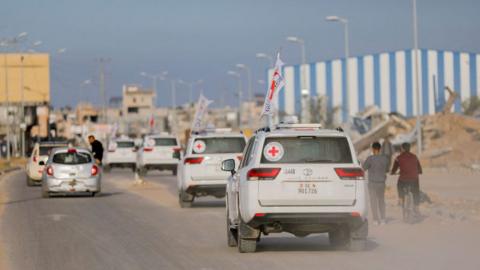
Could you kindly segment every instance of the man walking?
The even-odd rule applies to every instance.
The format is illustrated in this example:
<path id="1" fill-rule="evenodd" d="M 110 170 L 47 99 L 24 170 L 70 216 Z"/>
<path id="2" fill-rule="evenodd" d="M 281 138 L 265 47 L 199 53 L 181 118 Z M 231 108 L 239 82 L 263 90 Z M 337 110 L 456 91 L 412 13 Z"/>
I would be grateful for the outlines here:
<path id="1" fill-rule="evenodd" d="M 94 136 L 89 134 L 88 139 L 91 146 L 91 150 L 95 159 L 97 164 L 101 164 L 103 156 L 103 151 L 104 151 L 102 143 L 100 141 L 96 140 Z"/>
<path id="2" fill-rule="evenodd" d="M 374 222 L 374 224 L 378 225 L 382 224 L 386 224 L 385 213 L 385 187 L 386 175 L 389 169 L 388 164 L 389 162 L 387 156 L 380 154 L 381 148 L 382 148 L 379 142 L 374 142 L 372 145 L 372 155 L 367 158 L 363 165 L 364 170 L 368 171 L 368 186 L 370 201 Z"/>
<path id="3" fill-rule="evenodd" d="M 398 169 L 400 170 L 397 184 L 398 194 L 401 201 L 403 203 L 405 195 L 406 195 L 405 190 L 409 187 L 413 195 L 414 204 L 415 206 L 414 211 L 418 216 L 419 212 L 418 206 L 420 201 L 419 176 L 422 172 L 422 168 L 418 159 L 416 155 L 410 152 L 410 147 L 411 147 L 409 143 L 403 143 L 401 149 L 402 147 L 402 152 L 395 160 L 391 173 L 392 175 L 396 173 Z"/>

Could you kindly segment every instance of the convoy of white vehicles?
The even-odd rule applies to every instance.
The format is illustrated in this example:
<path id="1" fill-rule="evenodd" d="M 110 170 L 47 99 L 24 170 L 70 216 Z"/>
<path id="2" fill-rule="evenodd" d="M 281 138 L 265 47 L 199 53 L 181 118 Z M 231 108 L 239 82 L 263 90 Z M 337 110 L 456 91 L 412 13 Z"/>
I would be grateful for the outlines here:
<path id="1" fill-rule="evenodd" d="M 364 249 L 368 232 L 366 182 L 350 138 L 341 130 L 322 129 L 320 125 L 310 124 L 279 124 L 273 127 L 258 130 L 248 141 L 244 135 L 227 129 L 207 130 L 191 134 L 183 149 L 176 137 L 168 134 L 146 135 L 139 146 L 133 139 L 120 138 L 110 141 L 105 151 L 103 166 L 106 173 L 113 167 L 129 167 L 143 177 L 149 170 L 170 170 L 177 178 L 178 197 L 181 208 L 191 207 L 195 198 L 205 196 L 220 198 L 226 197 L 226 232 L 229 246 L 237 246 L 240 253 L 254 252 L 262 234 L 287 232 L 299 237 L 315 233 L 327 233 L 332 246 L 359 250 Z M 102 170 L 88 150 L 68 147 L 65 143 L 45 143 L 36 144 L 26 167 L 28 186 L 41 182 L 43 197 L 56 193 L 88 192 L 94 195 L 100 193 Z"/>

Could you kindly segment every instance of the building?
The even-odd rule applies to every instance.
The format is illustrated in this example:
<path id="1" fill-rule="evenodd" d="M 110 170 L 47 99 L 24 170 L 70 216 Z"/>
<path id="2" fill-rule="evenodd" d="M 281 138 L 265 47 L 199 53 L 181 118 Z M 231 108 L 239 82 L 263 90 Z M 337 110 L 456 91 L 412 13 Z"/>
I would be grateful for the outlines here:
<path id="1" fill-rule="evenodd" d="M 146 119 L 151 115 L 155 108 L 155 100 L 156 96 L 154 91 L 152 90 L 141 89 L 138 85 L 124 85 L 123 87 L 122 106 L 123 116 L 129 119 Z"/>
<path id="2" fill-rule="evenodd" d="M 343 120 L 347 119 L 347 110 L 341 109 L 347 106 L 345 98 L 348 92 L 348 105 L 351 116 L 371 105 L 376 105 L 386 112 L 397 112 L 410 117 L 417 114 L 415 87 L 415 71 L 414 50 L 409 49 L 397 51 L 380 53 L 349 58 L 349 92 L 346 88 L 346 59 L 335 59 L 303 65 L 284 66 L 282 71 L 286 81 L 286 86 L 280 91 L 278 96 L 279 112 L 289 115 L 302 115 L 301 69 L 305 71 L 305 88 L 311 97 L 326 96 L 327 110 L 331 112 L 336 108 L 343 113 L 338 117 Z M 443 89 L 447 86 L 455 90 L 460 96 L 454 107 L 455 112 L 462 112 L 461 102 L 473 96 L 480 96 L 480 54 L 474 53 L 448 51 L 428 49 L 421 49 L 418 53 L 418 62 L 420 69 L 419 83 L 421 114 L 432 114 L 441 110 L 448 96 Z M 274 70 L 268 70 L 269 82 Z"/>

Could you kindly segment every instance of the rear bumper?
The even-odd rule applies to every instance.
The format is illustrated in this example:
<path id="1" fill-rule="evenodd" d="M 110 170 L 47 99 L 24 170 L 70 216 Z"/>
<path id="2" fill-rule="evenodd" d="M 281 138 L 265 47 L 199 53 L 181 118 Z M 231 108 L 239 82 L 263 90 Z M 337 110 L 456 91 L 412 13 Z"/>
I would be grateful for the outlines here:
<path id="1" fill-rule="evenodd" d="M 272 213 L 270 214 L 265 214 L 262 216 L 256 216 L 247 224 L 253 227 L 259 227 L 263 225 L 281 224 L 286 225 L 300 225 L 304 224 L 313 225 L 323 225 L 330 224 L 337 225 L 344 224 L 348 225 L 352 227 L 360 226 L 364 223 L 364 219 L 359 216 L 353 215 L 350 213 Z"/>
<path id="2" fill-rule="evenodd" d="M 99 192 L 101 189 L 101 184 L 99 178 L 90 178 L 77 180 L 71 179 L 62 179 L 48 178 L 43 185 L 44 190 L 50 192 L 64 193 L 87 192 Z"/>
<path id="3" fill-rule="evenodd" d="M 212 185 L 193 185 L 188 187 L 185 192 L 192 195 L 199 196 L 207 196 L 209 195 L 217 197 L 224 197 L 226 193 L 226 184 L 216 184 Z"/>
<path id="4" fill-rule="evenodd" d="M 242 232 L 246 237 L 256 238 L 258 236 L 258 232 L 261 231 L 266 234 L 271 233 L 288 232 L 300 237 L 315 233 L 335 232 L 341 228 L 348 228 L 351 238 L 364 239 L 368 236 L 368 221 L 360 216 L 354 216 L 350 213 L 277 213 L 275 214 L 266 214 L 263 216 L 257 216 L 245 225 Z"/>

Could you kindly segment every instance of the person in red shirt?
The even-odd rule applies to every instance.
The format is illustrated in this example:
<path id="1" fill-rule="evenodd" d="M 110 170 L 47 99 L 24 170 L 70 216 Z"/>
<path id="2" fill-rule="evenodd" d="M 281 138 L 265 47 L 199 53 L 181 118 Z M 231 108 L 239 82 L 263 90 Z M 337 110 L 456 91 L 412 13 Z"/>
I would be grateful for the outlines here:
<path id="1" fill-rule="evenodd" d="M 410 186 L 411 192 L 412 190 L 415 207 L 415 211 L 419 214 L 418 207 L 420 200 L 419 176 L 422 172 L 422 168 L 418 159 L 416 155 L 410 152 L 410 147 L 411 147 L 409 143 L 403 143 L 401 149 L 402 147 L 402 153 L 395 159 L 394 164 L 391 171 L 391 175 L 396 174 L 397 170 L 400 170 L 397 184 L 398 194 L 401 201 L 403 201 L 405 195 L 404 188 Z"/>

